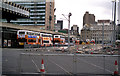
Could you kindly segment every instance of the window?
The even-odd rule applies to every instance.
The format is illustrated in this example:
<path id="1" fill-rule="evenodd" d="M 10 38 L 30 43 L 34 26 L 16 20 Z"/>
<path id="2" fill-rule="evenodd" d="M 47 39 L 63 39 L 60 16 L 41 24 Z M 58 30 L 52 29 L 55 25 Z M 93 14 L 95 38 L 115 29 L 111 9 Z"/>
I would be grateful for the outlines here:
<path id="1" fill-rule="evenodd" d="M 19 32 L 19 34 L 25 34 L 25 32 Z"/>
<path id="2" fill-rule="evenodd" d="M 40 36 L 39 32 L 37 35 L 38 36 Z"/>
<path id="3" fill-rule="evenodd" d="M 58 36 L 55 36 L 55 38 L 58 38 Z"/>
<path id="4" fill-rule="evenodd" d="M 42 37 L 53 37 L 50 35 L 43 35 L 42 33 Z"/>
<path id="5" fill-rule="evenodd" d="M 55 42 L 61 42 L 59 40 L 55 40 Z"/>
<path id="6" fill-rule="evenodd" d="M 41 42 L 41 39 L 39 39 L 39 42 Z"/>
<path id="7" fill-rule="evenodd" d="M 44 39 L 43 43 L 49 43 L 49 41 L 45 41 Z"/>
<path id="8" fill-rule="evenodd" d="M 30 39 L 28 39 L 28 42 L 36 42 L 36 40 Z"/>
<path id="9" fill-rule="evenodd" d="M 27 35 L 31 35 L 30 32 L 27 32 Z"/>
<path id="10" fill-rule="evenodd" d="M 34 33 L 31 33 L 31 35 L 34 35 Z"/>
<path id="11" fill-rule="evenodd" d="M 59 41 L 62 43 L 64 43 L 64 41 Z"/>

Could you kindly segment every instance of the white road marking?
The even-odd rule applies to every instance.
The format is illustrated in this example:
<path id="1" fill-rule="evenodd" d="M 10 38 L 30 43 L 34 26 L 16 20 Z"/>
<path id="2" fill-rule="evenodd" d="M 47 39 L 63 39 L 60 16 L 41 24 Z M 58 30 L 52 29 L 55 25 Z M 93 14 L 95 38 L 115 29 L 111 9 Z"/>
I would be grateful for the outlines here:
<path id="1" fill-rule="evenodd" d="M 82 59 L 78 58 L 80 60 L 86 63 L 96 67 L 100 69 L 104 69 L 103 67 L 96 65 L 92 63 L 90 63 Z M 113 72 L 107 69 L 105 69 L 107 71 L 111 73 L 113 73 Z"/>
<path id="2" fill-rule="evenodd" d="M 40 71 L 40 70 L 32 58 L 32 61 L 36 68 L 39 73 Z"/>
<path id="3" fill-rule="evenodd" d="M 71 75 L 72 75 L 72 74 L 61 66 L 54 62 L 55 61 L 48 60 L 51 62 L 56 65 L 67 73 Z"/>

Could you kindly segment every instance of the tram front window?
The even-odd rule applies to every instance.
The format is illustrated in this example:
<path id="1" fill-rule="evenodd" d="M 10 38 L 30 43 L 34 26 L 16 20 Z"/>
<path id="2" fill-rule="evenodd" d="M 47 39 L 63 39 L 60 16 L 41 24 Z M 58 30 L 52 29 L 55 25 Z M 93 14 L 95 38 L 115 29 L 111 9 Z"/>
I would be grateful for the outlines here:
<path id="1" fill-rule="evenodd" d="M 25 34 L 25 32 L 19 32 L 19 34 Z"/>
<path id="2" fill-rule="evenodd" d="M 49 43 L 49 41 L 43 41 L 43 43 Z"/>
<path id="3" fill-rule="evenodd" d="M 36 40 L 30 39 L 29 38 L 28 42 L 36 42 Z"/>

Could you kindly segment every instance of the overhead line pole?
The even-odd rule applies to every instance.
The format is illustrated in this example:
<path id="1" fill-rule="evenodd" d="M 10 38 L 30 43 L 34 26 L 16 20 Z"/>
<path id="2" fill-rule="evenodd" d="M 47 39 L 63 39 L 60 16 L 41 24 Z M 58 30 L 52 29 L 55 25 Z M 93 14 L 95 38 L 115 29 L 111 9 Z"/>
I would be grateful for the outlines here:
<path id="1" fill-rule="evenodd" d="M 72 16 L 71 12 L 70 14 L 69 12 L 68 19 L 66 18 L 64 14 L 62 14 L 68 21 L 68 49 L 70 52 L 70 16 Z"/>
<path id="2" fill-rule="evenodd" d="M 116 0 L 115 0 L 114 13 L 114 30 L 113 43 L 114 48 L 115 46 L 116 34 Z"/>

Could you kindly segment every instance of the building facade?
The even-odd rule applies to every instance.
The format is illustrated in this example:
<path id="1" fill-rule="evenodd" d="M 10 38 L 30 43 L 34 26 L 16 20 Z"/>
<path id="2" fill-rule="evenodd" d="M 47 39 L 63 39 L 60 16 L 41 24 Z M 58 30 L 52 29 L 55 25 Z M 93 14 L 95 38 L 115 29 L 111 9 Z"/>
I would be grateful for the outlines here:
<path id="1" fill-rule="evenodd" d="M 63 29 L 63 20 L 57 20 L 57 23 L 56 23 L 54 28 L 56 32 L 57 32 Z"/>
<path id="2" fill-rule="evenodd" d="M 94 24 L 90 25 L 90 27 L 85 26 L 81 31 L 81 38 L 85 41 L 87 39 L 91 39 L 89 40 L 93 39 L 97 42 L 95 43 L 102 43 L 102 40 L 104 40 L 104 43 L 112 43 L 113 42 L 113 38 L 114 34 L 113 36 L 114 32 L 114 27 L 113 29 L 114 26 L 111 22 L 110 20 L 98 20 L 97 24 Z M 116 28 L 117 30 L 117 25 Z M 103 23 L 104 21 L 104 25 Z"/>
<path id="3" fill-rule="evenodd" d="M 95 18 L 94 14 L 89 14 L 89 12 L 86 12 L 83 17 L 83 26 L 86 24 L 90 25 L 91 24 L 95 24 Z"/>
<path id="4" fill-rule="evenodd" d="M 91 39 L 91 34 L 90 27 L 87 26 L 89 25 L 84 25 L 84 26 L 81 31 L 81 39 L 82 41 L 86 41 L 87 39 Z"/>
<path id="5" fill-rule="evenodd" d="M 64 29 L 63 28 L 63 20 L 57 20 L 57 25 L 61 26 L 60 27 L 60 30 Z"/>
<path id="6" fill-rule="evenodd" d="M 79 27 L 77 25 L 73 25 L 71 28 L 71 35 L 74 35 L 78 36 L 79 34 Z"/>
<path id="7" fill-rule="evenodd" d="M 54 30 L 54 0 L 8 0 L 11 1 L 17 4 L 25 7 L 29 9 L 30 11 L 30 18 L 28 19 L 19 19 L 15 21 L 10 21 L 13 23 L 25 26 L 37 27 L 38 28 L 48 30 Z"/>
<path id="8" fill-rule="evenodd" d="M 56 23 L 54 27 L 54 28 L 57 33 L 60 29 L 60 25 L 59 25 Z"/>

